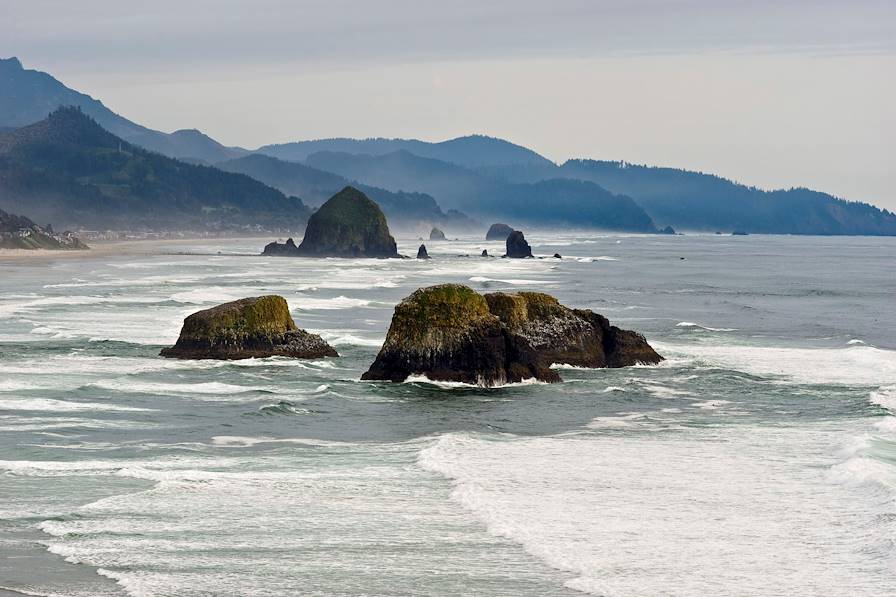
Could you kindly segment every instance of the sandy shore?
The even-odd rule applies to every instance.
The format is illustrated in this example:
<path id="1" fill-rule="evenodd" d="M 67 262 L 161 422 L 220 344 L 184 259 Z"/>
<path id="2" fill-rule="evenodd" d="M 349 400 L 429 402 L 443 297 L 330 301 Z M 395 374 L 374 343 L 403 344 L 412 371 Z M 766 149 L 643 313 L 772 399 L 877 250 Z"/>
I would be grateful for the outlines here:
<path id="1" fill-rule="evenodd" d="M 271 241 L 273 236 L 256 238 L 248 237 L 226 238 L 166 239 L 110 241 L 94 241 L 89 243 L 90 250 L 52 250 L 0 249 L 0 262 L 18 262 L 23 261 L 34 262 L 67 259 L 82 259 L 105 258 L 112 256 L 134 256 L 186 252 L 190 252 L 191 248 L 212 245 L 225 246 L 230 242 L 248 242 L 257 241 L 260 248 Z"/>

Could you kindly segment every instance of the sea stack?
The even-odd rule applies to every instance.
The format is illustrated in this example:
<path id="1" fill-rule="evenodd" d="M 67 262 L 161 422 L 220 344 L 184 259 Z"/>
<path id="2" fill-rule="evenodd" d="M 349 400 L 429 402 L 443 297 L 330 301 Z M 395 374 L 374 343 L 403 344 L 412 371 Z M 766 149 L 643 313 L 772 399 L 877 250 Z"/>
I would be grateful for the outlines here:
<path id="1" fill-rule="evenodd" d="M 447 239 L 443 231 L 436 227 L 433 227 L 428 238 L 432 241 L 443 241 Z"/>
<path id="2" fill-rule="evenodd" d="M 160 356 L 187 359 L 224 359 L 228 360 L 280 356 L 308 359 L 338 356 L 337 352 L 324 341 L 320 336 L 298 329 L 290 313 L 286 300 L 281 296 L 270 295 L 242 299 L 197 312 L 186 318 L 176 344 L 161 351 Z"/>
<path id="3" fill-rule="evenodd" d="M 488 257 L 489 255 L 486 249 L 483 249 L 482 253 L 481 251 L 481 257 Z"/>
<path id="4" fill-rule="evenodd" d="M 379 206 L 360 191 L 352 187 L 346 187 L 321 206 L 310 218 L 301 244 L 297 247 L 289 241 L 284 245 L 272 243 L 265 247 L 263 255 L 323 257 L 376 257 L 380 258 L 399 257 L 395 240 L 391 235 L 385 218 Z"/>
<path id="5" fill-rule="evenodd" d="M 547 382 L 561 381 L 560 376 L 550 366 L 555 363 L 591 367 L 622 367 L 641 363 L 654 364 L 663 360 L 640 334 L 611 326 L 606 318 L 587 310 L 568 309 L 546 293 L 496 293 L 481 295 L 464 285 L 446 284 L 417 290 L 397 306 L 385 342 L 376 359 L 362 379 L 400 382 L 414 376 L 424 376 L 433 381 L 463 382 L 487 387 L 531 379 Z"/>
<path id="6" fill-rule="evenodd" d="M 488 387 L 533 378 L 544 381 L 559 381 L 559 376 L 527 350 L 520 350 L 509 343 L 505 327 L 496 316 L 491 313 L 485 298 L 467 286 L 452 284 L 445 284 L 417 290 L 397 306 L 384 344 L 376 359 L 361 379 L 400 382 L 414 375 L 423 375 L 433 381 L 453 381 Z"/>
<path id="7" fill-rule="evenodd" d="M 419 259 L 431 259 L 424 244 L 421 244 L 418 250 L 416 258 Z"/>
<path id="8" fill-rule="evenodd" d="M 512 228 L 506 224 L 500 223 L 494 223 L 489 229 L 486 235 L 486 240 L 505 241 L 509 235 L 513 232 L 513 228 Z"/>
<path id="9" fill-rule="evenodd" d="M 529 245 L 521 231 L 512 231 L 510 235 L 506 238 L 506 252 L 505 257 L 514 258 L 529 258 L 533 257 L 530 245 Z"/>

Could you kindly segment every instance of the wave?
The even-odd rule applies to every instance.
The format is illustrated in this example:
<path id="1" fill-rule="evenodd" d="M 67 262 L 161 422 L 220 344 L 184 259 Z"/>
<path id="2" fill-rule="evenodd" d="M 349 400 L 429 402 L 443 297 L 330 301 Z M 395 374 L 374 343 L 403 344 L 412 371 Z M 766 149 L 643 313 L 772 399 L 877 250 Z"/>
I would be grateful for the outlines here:
<path id="1" fill-rule="evenodd" d="M 496 389 L 531 386 L 536 385 L 547 385 L 547 382 L 540 381 L 534 378 L 525 379 L 518 382 L 501 384 L 492 386 L 484 386 L 484 384 L 472 384 L 463 382 L 431 380 L 424 374 L 416 374 L 414 375 L 409 375 L 403 383 L 410 384 L 422 384 L 434 386 L 446 389 L 463 388 Z"/>
<path id="2" fill-rule="evenodd" d="M 370 306 L 374 301 L 343 296 L 325 299 L 320 298 L 298 297 L 293 300 L 296 309 L 300 311 L 305 310 L 331 310 L 346 309 Z"/>
<path id="3" fill-rule="evenodd" d="M 693 322 L 682 321 L 676 324 L 676 327 L 693 328 L 701 329 L 706 331 L 721 332 L 726 332 L 737 331 L 737 328 L 718 328 L 706 326 Z"/>
<path id="4" fill-rule="evenodd" d="M 40 411 L 55 412 L 73 412 L 88 411 L 109 412 L 113 411 L 122 412 L 152 412 L 153 409 L 123 406 L 113 404 L 89 402 L 73 402 L 43 398 L 28 398 L 26 399 L 0 399 L 0 410 Z"/>
<path id="5" fill-rule="evenodd" d="M 679 362 L 682 357 L 699 360 L 711 366 L 722 367 L 758 376 L 777 376 L 808 384 L 838 384 L 877 387 L 896 384 L 896 352 L 863 345 L 858 345 L 836 348 L 788 348 L 764 346 L 733 345 L 717 346 L 690 344 L 684 345 L 653 342 L 658 351 L 669 357 L 668 361 Z"/>
<path id="6" fill-rule="evenodd" d="M 491 278 L 483 276 L 474 276 L 469 278 L 469 281 L 480 283 L 491 283 L 495 282 L 513 285 L 544 285 L 551 284 L 551 281 L 539 280 L 515 279 L 505 279 Z"/>
<path id="7" fill-rule="evenodd" d="M 736 587 L 742 594 L 814 594 L 821 585 L 828 594 L 875 595 L 888 592 L 891 579 L 886 562 L 878 560 L 877 548 L 889 550 L 889 530 L 879 523 L 879 514 L 892 502 L 870 499 L 865 487 L 831 483 L 812 469 L 843 429 L 835 425 L 794 430 L 753 427 L 717 429 L 684 429 L 674 434 L 631 434 L 621 441 L 617 434 L 592 433 L 539 438 L 452 433 L 441 435 L 418 453 L 418 465 L 451 481 L 451 498 L 484 524 L 490 533 L 513 541 L 546 564 L 570 575 L 565 587 L 597 595 L 697 595 L 718 593 L 718 586 Z M 593 428 L 637 426 L 638 415 L 596 418 Z M 812 459 L 780 457 L 790 453 L 794 441 L 808 442 Z M 780 575 L 781 566 L 802 572 L 797 575 Z M 711 575 L 695 574 L 694 570 L 713 570 Z M 657 499 L 657 487 L 662 487 L 662 499 Z"/>
<path id="8" fill-rule="evenodd" d="M 85 386 L 125 393 L 200 396 L 206 399 L 217 396 L 230 396 L 251 393 L 277 393 L 277 388 L 267 387 L 244 386 L 219 382 L 179 383 L 149 382 L 123 378 L 124 379 L 104 380 L 90 383 Z"/>

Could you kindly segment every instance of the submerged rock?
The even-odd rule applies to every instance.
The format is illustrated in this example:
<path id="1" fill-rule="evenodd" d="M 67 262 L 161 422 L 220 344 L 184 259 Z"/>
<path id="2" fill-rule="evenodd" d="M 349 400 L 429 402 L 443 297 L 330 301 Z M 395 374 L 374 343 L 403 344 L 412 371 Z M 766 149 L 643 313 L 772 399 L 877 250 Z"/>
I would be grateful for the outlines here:
<path id="1" fill-rule="evenodd" d="M 486 240 L 491 240 L 504 241 L 513 232 L 513 228 L 503 223 L 494 223 L 489 229 L 486 235 Z"/>
<path id="2" fill-rule="evenodd" d="M 391 235 L 385 218 L 379 206 L 360 191 L 352 187 L 346 187 L 321 206 L 310 218 L 301 244 L 297 247 L 289 241 L 284 245 L 272 243 L 265 247 L 263 255 L 325 257 L 399 257 L 395 240 Z"/>
<path id="3" fill-rule="evenodd" d="M 549 367 L 555 363 L 591 367 L 621 367 L 640 363 L 654 364 L 663 360 L 640 334 L 611 326 L 606 318 L 587 310 L 568 309 L 546 293 L 493 293 L 482 296 L 467 286 L 447 284 L 418 290 L 397 305 L 385 342 L 376 359 L 361 379 L 401 381 L 415 375 L 422 375 L 433 381 L 450 381 L 491 386 L 531 379 L 549 382 L 561 381 L 559 375 Z"/>
<path id="4" fill-rule="evenodd" d="M 555 253 L 553 256 L 553 258 L 560 259 L 562 259 L 562 257 L 559 253 Z"/>
<path id="5" fill-rule="evenodd" d="M 271 295 L 241 299 L 197 312 L 185 318 L 179 338 L 174 346 L 161 351 L 160 356 L 189 359 L 238 359 L 283 356 L 298 358 L 318 358 L 339 355 L 320 336 L 298 329 L 290 313 L 286 300 L 281 296 Z"/>
<path id="6" fill-rule="evenodd" d="M 433 227 L 428 238 L 432 241 L 441 241 L 446 239 L 444 232 L 437 228 Z"/>
<path id="7" fill-rule="evenodd" d="M 529 245 L 521 231 L 514 231 L 506 238 L 506 252 L 505 257 L 514 258 L 529 258 L 533 256 L 530 245 Z"/>
<path id="8" fill-rule="evenodd" d="M 417 259 L 431 259 L 424 244 L 421 244 L 418 250 L 417 255 Z"/>

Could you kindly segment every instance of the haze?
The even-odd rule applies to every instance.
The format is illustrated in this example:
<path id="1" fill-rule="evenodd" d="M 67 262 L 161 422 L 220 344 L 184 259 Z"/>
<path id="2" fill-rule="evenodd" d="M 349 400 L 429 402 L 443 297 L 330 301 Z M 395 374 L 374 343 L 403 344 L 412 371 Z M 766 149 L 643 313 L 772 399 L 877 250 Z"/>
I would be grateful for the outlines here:
<path id="1" fill-rule="evenodd" d="M 26 67 L 48 71 L 71 87 L 86 91 L 130 119 L 158 129 L 198 128 L 225 143 L 253 148 L 263 144 L 324 137 L 410 137 L 439 140 L 476 132 L 501 137 L 528 146 L 559 162 L 571 157 L 614 159 L 707 171 L 765 188 L 805 186 L 894 209 L 896 133 L 896 5 L 887 1 L 742 2 L 654 0 L 575 1 L 423 2 L 287 2 L 156 1 L 149 8 L 98 0 L 74 4 L 40 1 L 0 3 L 5 23 L 0 56 L 19 56 Z"/>

